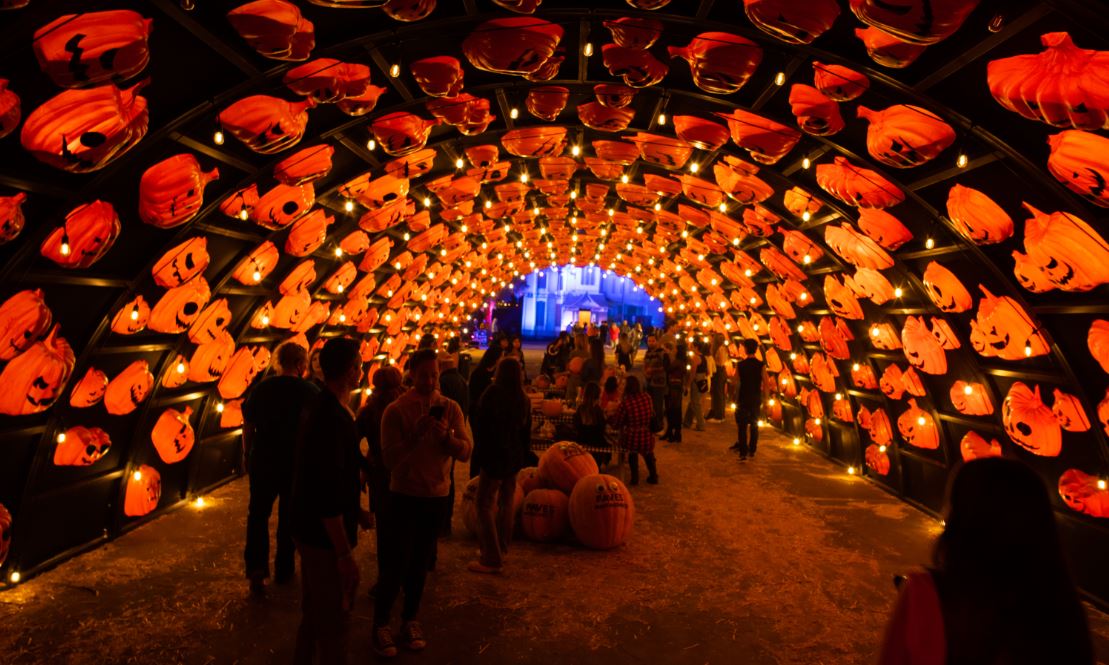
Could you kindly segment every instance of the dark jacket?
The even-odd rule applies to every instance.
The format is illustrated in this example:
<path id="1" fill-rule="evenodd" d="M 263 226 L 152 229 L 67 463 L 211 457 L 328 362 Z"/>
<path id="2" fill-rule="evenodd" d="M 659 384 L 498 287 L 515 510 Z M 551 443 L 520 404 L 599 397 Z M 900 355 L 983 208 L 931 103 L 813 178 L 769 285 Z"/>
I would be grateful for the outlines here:
<path id="1" fill-rule="evenodd" d="M 453 367 L 445 370 L 440 374 L 440 392 L 446 397 L 453 400 L 461 407 L 463 414 L 469 415 L 470 405 L 470 399 L 467 381 L 457 367 Z"/>
<path id="2" fill-rule="evenodd" d="M 332 549 L 332 544 L 323 525 L 324 518 L 341 516 L 350 545 L 355 545 L 361 492 L 359 473 L 364 461 L 359 449 L 360 438 L 353 416 L 330 391 L 324 389 L 311 410 L 298 440 L 293 485 L 293 536 L 298 541 L 318 548 Z"/>
<path id="3" fill-rule="evenodd" d="M 530 402 L 522 394 L 515 396 L 506 394 L 494 383 L 485 390 L 478 404 L 474 430 L 474 452 L 471 462 L 482 472 L 497 478 L 508 478 L 523 468 L 525 457 L 530 448 L 531 418 Z"/>

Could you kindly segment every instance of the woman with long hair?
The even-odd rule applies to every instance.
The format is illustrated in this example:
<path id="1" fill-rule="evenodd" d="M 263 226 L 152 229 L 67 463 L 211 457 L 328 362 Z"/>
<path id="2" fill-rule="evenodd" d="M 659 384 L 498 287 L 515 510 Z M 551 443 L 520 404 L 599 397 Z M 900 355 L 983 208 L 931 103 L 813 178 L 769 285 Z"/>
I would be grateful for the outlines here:
<path id="1" fill-rule="evenodd" d="M 469 571 L 485 573 L 496 573 L 500 571 L 512 536 L 515 511 L 516 474 L 524 465 L 524 459 L 530 445 L 531 415 L 530 402 L 523 390 L 521 364 L 515 357 L 505 357 L 498 363 L 493 383 L 485 391 L 480 400 L 472 464 L 478 468 L 480 474 L 477 496 L 477 510 L 479 527 L 480 559 L 469 564 Z"/>
<path id="2" fill-rule="evenodd" d="M 583 389 L 581 402 L 574 414 L 574 425 L 577 442 L 584 446 L 600 447 L 606 445 L 605 434 L 605 414 L 599 402 L 601 395 L 601 389 L 597 383 L 592 382 L 585 385 Z"/>
<path id="3" fill-rule="evenodd" d="M 471 372 L 468 384 L 469 404 L 471 428 L 475 432 L 477 428 L 480 416 L 479 409 L 480 400 L 485 390 L 489 387 L 493 380 L 493 375 L 503 354 L 503 348 L 498 344 L 491 344 L 482 356 L 477 365 Z M 477 466 L 471 462 L 469 474 L 470 479 L 478 476 Z"/>
<path id="4" fill-rule="evenodd" d="M 969 462 L 956 472 L 949 490 L 945 527 L 935 546 L 931 569 L 910 575 L 904 584 L 886 632 L 879 664 L 883 665 L 1091 665 L 1095 662 L 1086 617 L 1063 557 L 1053 510 L 1044 484 L 1032 469 L 1015 459 L 987 458 Z"/>
<path id="5" fill-rule="evenodd" d="M 643 392 L 638 377 L 630 376 L 626 380 L 623 398 L 612 419 L 613 426 L 620 429 L 619 445 L 628 455 L 630 470 L 630 485 L 637 485 L 639 476 L 638 461 L 639 454 L 643 456 L 648 470 L 647 483 L 658 484 L 658 477 L 654 453 L 655 438 L 652 428 L 653 409 L 651 397 Z"/>

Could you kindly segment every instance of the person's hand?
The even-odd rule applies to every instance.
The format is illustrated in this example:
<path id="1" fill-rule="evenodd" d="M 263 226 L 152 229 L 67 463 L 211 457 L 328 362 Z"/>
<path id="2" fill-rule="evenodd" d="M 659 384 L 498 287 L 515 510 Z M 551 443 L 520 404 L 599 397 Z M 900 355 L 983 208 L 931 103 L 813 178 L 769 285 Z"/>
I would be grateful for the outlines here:
<path id="1" fill-rule="evenodd" d="M 433 418 L 431 421 L 429 428 L 429 432 L 432 437 L 437 440 L 444 440 L 448 433 L 449 429 L 445 419 Z"/>
<path id="2" fill-rule="evenodd" d="M 362 530 L 369 530 L 375 528 L 375 517 L 369 510 L 359 510 L 358 523 Z"/>
<path id="3" fill-rule="evenodd" d="M 341 587 L 343 594 L 342 605 L 343 609 L 349 611 L 353 605 L 357 592 L 358 586 L 360 582 L 360 573 L 358 565 L 354 559 L 352 553 L 348 553 L 338 558 L 338 569 Z"/>

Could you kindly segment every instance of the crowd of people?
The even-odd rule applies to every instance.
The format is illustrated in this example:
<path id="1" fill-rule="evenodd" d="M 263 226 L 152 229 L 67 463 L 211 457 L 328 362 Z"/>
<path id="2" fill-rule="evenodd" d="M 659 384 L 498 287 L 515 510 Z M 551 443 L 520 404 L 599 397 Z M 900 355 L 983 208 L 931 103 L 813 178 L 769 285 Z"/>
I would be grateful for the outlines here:
<path id="1" fill-rule="evenodd" d="M 275 502 L 279 503 L 273 581 L 285 585 L 295 576 L 294 551 L 299 558 L 303 617 L 296 638 L 295 663 L 345 663 L 350 615 L 364 567 L 354 556 L 359 530 L 375 529 L 376 580 L 373 584 L 373 651 L 385 659 L 397 655 L 399 645 L 416 652 L 428 644 L 418 614 L 428 573 L 436 567 L 439 538 L 450 535 L 455 499 L 455 464 L 469 463 L 469 478 L 477 478 L 478 556 L 466 567 L 475 574 L 496 575 L 504 570 L 514 527 L 513 503 L 519 469 L 536 461 L 531 445 L 533 419 L 529 390 L 563 395 L 574 406 L 573 437 L 590 450 L 606 449 L 612 441 L 627 455 L 630 486 L 638 485 L 640 456 L 647 469 L 646 483 L 659 484 L 656 441 L 681 444 L 683 429 L 703 430 L 708 422 L 723 422 L 730 403 L 737 429 L 732 449 L 742 462 L 756 456 L 761 411 L 771 387 L 758 341 L 747 338 L 734 349 L 721 334 L 695 339 L 673 329 L 644 332 L 641 326 L 576 326 L 547 345 L 537 376 L 529 380 L 520 337 L 498 333 L 473 367 L 453 335 L 441 348 L 435 336 L 426 335 L 402 364 L 378 369 L 357 413 L 351 407 L 363 374 L 358 342 L 332 337 L 311 360 L 304 348 L 288 343 L 276 350 L 276 372 L 255 387 L 244 402 L 243 452 L 251 486 L 244 563 L 251 593 L 263 596 L 270 576 L 269 520 Z M 1018 461 L 995 459 L 968 463 L 954 476 L 945 528 L 928 571 L 910 575 L 904 583 L 881 650 L 881 665 L 1093 663 L 1085 616 L 1062 559 L 1050 501 L 1039 477 Z M 393 608 L 402 597 L 399 632 L 393 632 Z M 646 352 L 637 368 L 638 350 L 645 340 Z M 363 492 L 369 495 L 368 510 L 362 507 Z M 606 345 L 616 362 L 607 362 Z"/>

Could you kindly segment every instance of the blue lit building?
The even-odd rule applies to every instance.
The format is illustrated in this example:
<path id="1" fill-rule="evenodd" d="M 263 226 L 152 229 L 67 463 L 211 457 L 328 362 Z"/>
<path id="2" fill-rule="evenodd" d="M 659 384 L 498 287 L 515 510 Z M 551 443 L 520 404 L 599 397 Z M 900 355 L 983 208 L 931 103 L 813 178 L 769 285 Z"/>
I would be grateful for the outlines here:
<path id="1" fill-rule="evenodd" d="M 563 266 L 530 273 L 523 284 L 515 286 L 514 293 L 521 306 L 521 332 L 524 337 L 552 337 L 579 321 L 590 321 L 596 325 L 604 321 L 617 321 L 640 322 L 645 328 L 662 326 L 664 318 L 659 301 L 651 297 L 630 279 L 596 267 Z"/>

